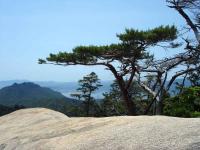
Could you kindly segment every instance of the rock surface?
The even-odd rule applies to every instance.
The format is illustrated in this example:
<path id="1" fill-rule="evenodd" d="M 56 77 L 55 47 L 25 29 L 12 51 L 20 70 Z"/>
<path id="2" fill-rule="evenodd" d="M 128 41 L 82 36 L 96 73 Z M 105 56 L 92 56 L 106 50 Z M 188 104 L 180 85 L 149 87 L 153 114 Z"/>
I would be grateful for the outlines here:
<path id="1" fill-rule="evenodd" d="M 0 150 L 11 150 L 15 149 L 20 150 L 83 150 L 137 150 L 149 149 L 156 150 L 176 149 L 180 150 L 185 149 L 200 149 L 200 118 L 189 118 L 191 119 L 160 116 L 126 116 L 118 117 L 96 118 L 70 118 L 58 112 L 42 108 L 35 108 L 33 109 L 26 109 L 17 111 L 2 117 L 0 117 Z"/>

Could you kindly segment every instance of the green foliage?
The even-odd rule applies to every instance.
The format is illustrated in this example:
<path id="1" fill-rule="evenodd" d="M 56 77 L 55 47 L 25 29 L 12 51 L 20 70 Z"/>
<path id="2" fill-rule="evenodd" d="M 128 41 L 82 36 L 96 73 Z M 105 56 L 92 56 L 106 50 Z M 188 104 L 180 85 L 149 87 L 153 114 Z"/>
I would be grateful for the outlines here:
<path id="1" fill-rule="evenodd" d="M 127 113 L 127 111 L 124 105 L 124 102 L 122 100 L 118 100 L 114 99 L 113 98 L 109 93 L 105 93 L 104 95 L 104 99 L 101 101 L 101 105 L 102 115 L 105 116 L 113 116 L 126 115 Z"/>
<path id="2" fill-rule="evenodd" d="M 119 34 L 117 35 L 118 39 L 119 37 L 120 43 L 116 44 L 112 44 L 103 46 L 78 46 L 73 49 L 72 52 L 60 52 L 57 54 L 50 54 L 48 58 L 46 60 L 40 59 L 39 60 L 39 64 L 44 64 L 48 62 L 53 62 L 57 64 L 65 64 L 69 65 L 74 64 L 81 64 L 86 65 L 93 64 L 97 63 L 99 59 L 102 60 L 107 60 L 112 59 L 113 61 L 116 60 L 121 60 L 129 58 L 142 59 L 148 53 L 144 52 L 147 47 L 156 45 L 159 42 L 167 42 L 176 39 L 177 29 L 173 26 L 161 26 L 147 31 L 142 31 L 131 29 L 127 29 L 126 28 L 125 33 Z"/>
<path id="3" fill-rule="evenodd" d="M 12 112 L 20 109 L 24 109 L 25 107 L 21 105 L 17 105 L 10 107 L 2 105 L 0 105 L 0 116 L 2 116 L 8 114 Z"/>
<path id="4" fill-rule="evenodd" d="M 195 117 L 199 116 L 200 112 L 200 87 L 191 87 L 189 88 L 184 88 L 182 93 L 176 96 L 165 100 L 164 109 L 164 113 L 165 115 L 181 117 Z"/>
<path id="5" fill-rule="evenodd" d="M 172 40 L 176 38 L 176 34 L 177 30 L 175 26 L 159 26 L 159 27 L 149 30 L 145 31 L 141 31 L 132 29 L 126 29 L 124 34 L 119 34 L 117 35 L 121 41 L 126 42 L 130 42 L 134 45 L 138 45 L 139 44 L 138 42 L 140 41 L 144 43 L 142 44 L 150 45 L 155 44 L 162 41 L 163 42 Z"/>
<path id="6" fill-rule="evenodd" d="M 101 85 L 97 75 L 93 72 L 91 72 L 91 73 L 83 77 L 84 78 L 78 81 L 79 83 L 80 88 L 79 88 L 76 90 L 82 92 L 82 97 L 86 97 L 90 95 L 87 94 L 91 94 L 98 89 L 98 88 L 103 85 Z"/>
<path id="7" fill-rule="evenodd" d="M 128 113 L 123 100 L 122 102 L 122 95 L 116 80 L 111 84 L 111 88 L 109 92 L 103 94 L 104 96 L 104 98 L 101 103 L 101 108 L 104 116 L 110 116 L 123 115 L 127 115 Z M 129 95 L 131 98 L 131 100 L 134 100 L 136 105 L 136 112 L 139 116 L 139 114 L 143 114 L 148 102 L 146 98 L 147 98 L 147 93 L 136 83 L 138 82 L 133 82 L 129 90 Z"/>
<path id="8" fill-rule="evenodd" d="M 200 112 L 194 111 L 196 112 L 192 112 L 191 114 L 191 117 L 200 117 Z"/>
<path id="9" fill-rule="evenodd" d="M 121 99 L 121 93 L 118 85 L 116 81 L 116 80 L 111 84 L 111 88 L 109 92 L 103 94 L 104 98 L 101 102 L 101 107 L 103 116 L 110 116 L 123 115 L 127 114 L 127 111 L 124 105 L 124 103 Z"/>
<path id="10" fill-rule="evenodd" d="M 98 105 L 96 103 L 93 96 L 92 97 L 93 92 L 95 92 L 101 85 L 97 75 L 93 72 L 91 72 L 91 73 L 83 77 L 83 79 L 79 80 L 79 88 L 77 90 L 78 93 L 72 94 L 70 95 L 79 98 L 79 100 L 83 100 L 83 102 L 85 113 L 87 116 L 91 115 L 95 115 L 95 113 L 99 111 Z"/>

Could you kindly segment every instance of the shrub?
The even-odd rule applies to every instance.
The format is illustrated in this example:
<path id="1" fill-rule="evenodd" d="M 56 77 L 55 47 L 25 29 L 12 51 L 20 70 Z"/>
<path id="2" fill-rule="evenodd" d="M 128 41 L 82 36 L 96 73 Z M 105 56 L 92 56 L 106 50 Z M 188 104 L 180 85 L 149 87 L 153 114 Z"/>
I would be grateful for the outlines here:
<path id="1" fill-rule="evenodd" d="M 200 115 L 200 87 L 190 87 L 188 88 L 184 88 L 183 92 L 180 94 L 171 98 L 166 99 L 164 105 L 164 113 L 165 115 L 181 117 L 199 117 Z"/>

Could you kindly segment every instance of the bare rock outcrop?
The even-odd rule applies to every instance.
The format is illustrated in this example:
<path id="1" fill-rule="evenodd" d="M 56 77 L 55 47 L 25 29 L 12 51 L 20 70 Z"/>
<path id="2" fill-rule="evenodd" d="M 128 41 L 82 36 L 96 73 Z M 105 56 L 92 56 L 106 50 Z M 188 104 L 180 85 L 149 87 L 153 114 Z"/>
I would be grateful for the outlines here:
<path id="1" fill-rule="evenodd" d="M 4 116 L 0 118 L 0 150 L 11 150 L 15 149 L 20 150 L 83 150 L 135 150 L 151 149 L 153 150 L 162 149 L 176 149 L 180 150 L 185 149 L 192 149 L 196 150 L 200 149 L 200 118 L 181 118 L 161 116 L 127 116 L 117 117 L 95 118 L 70 118 L 58 112 L 42 108 L 35 108 L 31 109 L 23 109 Z"/>

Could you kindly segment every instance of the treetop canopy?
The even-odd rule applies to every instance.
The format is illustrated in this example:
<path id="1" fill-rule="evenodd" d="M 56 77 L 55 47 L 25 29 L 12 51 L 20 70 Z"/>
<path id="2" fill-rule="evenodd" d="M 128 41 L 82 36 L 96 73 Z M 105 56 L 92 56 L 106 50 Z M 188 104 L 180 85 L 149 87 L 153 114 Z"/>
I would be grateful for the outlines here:
<path id="1" fill-rule="evenodd" d="M 44 64 L 48 62 L 53 62 L 54 64 L 69 65 L 74 65 L 78 64 L 85 65 L 95 65 L 103 63 L 107 63 L 115 61 L 134 61 L 145 58 L 147 53 L 145 49 L 150 46 L 155 46 L 157 43 L 162 42 L 166 42 L 173 41 L 177 36 L 177 30 L 175 26 L 170 26 L 166 25 L 168 26 L 160 26 L 156 28 L 147 30 L 146 31 L 142 31 L 131 29 L 127 29 L 126 28 L 125 33 L 120 34 L 116 34 L 119 39 L 121 43 L 102 46 L 78 46 L 73 49 L 72 52 L 60 52 L 57 54 L 50 54 L 48 58 L 45 59 L 47 60 L 39 59 L 39 64 Z"/>

